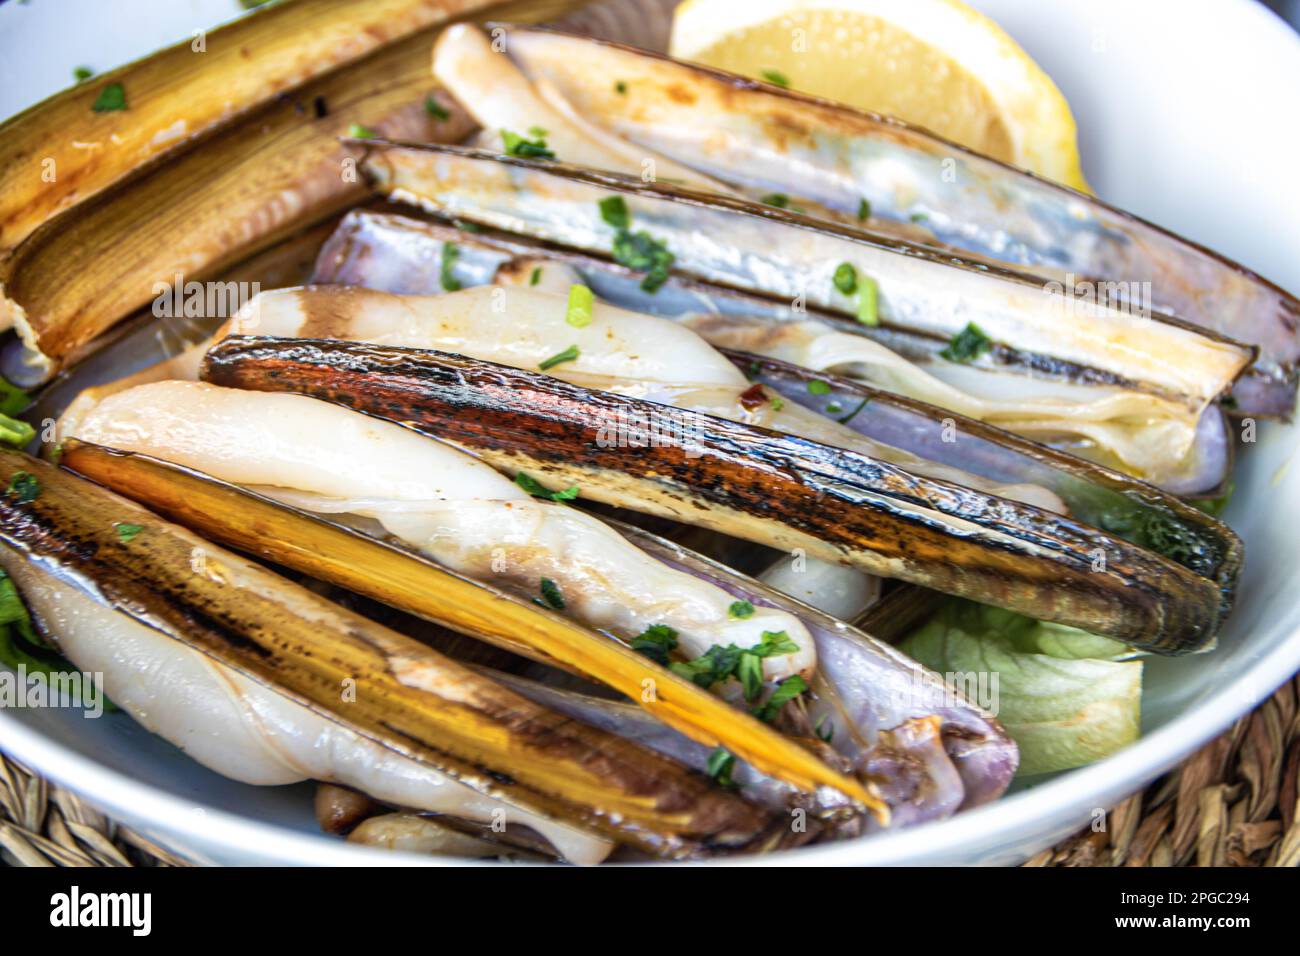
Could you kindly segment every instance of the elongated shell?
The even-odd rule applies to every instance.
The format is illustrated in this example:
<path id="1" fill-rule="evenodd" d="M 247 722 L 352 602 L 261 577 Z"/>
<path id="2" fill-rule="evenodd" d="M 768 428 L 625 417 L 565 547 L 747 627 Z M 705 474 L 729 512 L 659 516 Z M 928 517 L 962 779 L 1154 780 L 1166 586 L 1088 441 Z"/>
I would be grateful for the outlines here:
<path id="1" fill-rule="evenodd" d="M 725 420 L 563 383 L 547 376 L 442 353 L 353 343 L 231 337 L 208 352 L 203 378 L 223 386 L 306 394 L 393 421 L 462 445 L 506 472 L 524 470 L 582 489 L 582 496 L 703 526 L 783 549 L 806 548 L 809 554 L 1100 633 L 1163 653 L 1186 653 L 1212 640 L 1222 613 L 1220 588 L 1170 561 L 1056 514 L 909 473 L 859 454 Z M 625 434 L 658 436 L 626 448 Z"/>
<path id="2" fill-rule="evenodd" d="M 757 189 L 805 198 L 853 217 L 867 200 L 872 215 L 903 224 L 919 220 L 939 239 L 958 249 L 1054 274 L 1065 273 L 1107 295 L 1140 300 L 1142 284 L 1148 286 L 1151 306 L 1260 348 L 1259 362 L 1234 393 L 1245 413 L 1290 415 L 1295 403 L 1295 365 L 1300 356 L 1300 301 L 1234 262 L 1105 203 L 953 144 L 902 122 L 722 72 L 617 44 L 534 29 L 517 29 L 507 33 L 509 55 L 535 80 L 545 80 L 583 117 L 639 145 L 665 153 L 700 172 Z"/>
<path id="3" fill-rule="evenodd" d="M 277 95 L 415 32 L 490 4 L 483 0 L 378 0 L 359 5 L 349 0 L 288 0 L 205 33 L 201 51 L 192 38 L 67 89 L 0 124 L 0 258 L 43 223 L 71 205 L 88 200 L 149 161 L 156 160 Z M 92 107 L 103 90 L 113 83 L 121 86 L 127 103 L 124 110 L 96 112 Z"/>
<path id="4" fill-rule="evenodd" d="M 363 165 L 382 191 L 433 211 L 592 252 L 610 253 L 619 233 L 605 220 L 599 202 L 613 194 L 622 198 L 633 229 L 644 231 L 673 254 L 673 268 L 695 277 L 789 301 L 800 299 L 832 311 L 857 314 L 857 301 L 839 291 L 833 277 L 844 262 L 879 291 L 876 321 L 943 337 L 956 336 L 973 323 L 993 342 L 1041 357 L 1043 362 L 1093 368 L 1117 384 L 1184 402 L 1194 415 L 1229 387 L 1254 358 L 1254 349 L 1168 318 L 1146 316 L 1063 294 L 1035 278 L 901 242 L 874 238 L 855 230 L 768 206 L 551 163 L 541 163 L 444 146 L 419 147 L 380 143 L 371 145 Z"/>
<path id="5" fill-rule="evenodd" d="M 15 452 L 0 451 L 0 485 L 25 472 L 36 482 L 36 496 L 0 496 L 0 543 L 94 598 L 107 612 L 126 614 L 386 747 L 438 770 L 481 792 L 538 814 L 574 820 L 660 855 L 691 854 L 713 841 L 736 846 L 751 842 L 766 828 L 765 814 L 643 748 L 548 711 L 422 645 L 344 609 L 97 486 Z M 356 699 L 345 702 L 339 688 L 355 681 Z M 117 530 L 122 523 L 141 526 L 129 541 Z"/>
<path id="6" fill-rule="evenodd" d="M 68 466 L 219 542 L 259 555 L 457 630 L 587 675 L 629 696 L 660 720 L 709 747 L 725 746 L 740 758 L 804 791 L 812 792 L 819 786 L 830 786 L 888 816 L 870 789 L 827 766 L 806 750 L 760 722 L 628 648 L 559 615 L 463 577 L 411 553 L 184 468 L 141 455 L 110 451 L 87 443 L 68 442 L 62 459 Z"/>

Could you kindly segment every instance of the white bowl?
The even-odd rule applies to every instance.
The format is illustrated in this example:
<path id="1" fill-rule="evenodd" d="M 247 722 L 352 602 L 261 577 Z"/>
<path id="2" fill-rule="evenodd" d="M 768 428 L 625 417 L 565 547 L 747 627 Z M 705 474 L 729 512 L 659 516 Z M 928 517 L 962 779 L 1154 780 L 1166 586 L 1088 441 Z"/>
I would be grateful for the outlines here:
<path id="1" fill-rule="evenodd" d="M 1024 0 L 975 0 L 1035 56 L 1062 87 L 1079 120 L 1086 174 L 1101 196 L 1242 261 L 1292 291 L 1300 291 L 1300 178 L 1288 172 L 1300 150 L 1300 130 L 1290 96 L 1300 89 L 1300 36 L 1251 0 L 1058 0 L 1050 5 Z M 1300 555 L 1300 469 L 1292 469 L 1300 430 L 1265 424 L 1237 470 L 1237 493 L 1225 517 L 1246 541 L 1247 563 L 1234 613 L 1214 654 L 1148 663 L 1141 741 L 1100 764 L 1025 786 L 993 805 L 915 830 L 756 860 L 846 864 L 1002 864 L 1019 862 L 1092 820 L 1095 814 L 1141 788 L 1252 709 L 1300 668 L 1300 605 L 1293 591 Z M 89 798 L 104 810 L 187 856 L 210 862 L 334 864 L 425 862 L 430 860 L 353 847 L 317 833 L 308 786 L 258 788 L 236 784 L 203 769 L 120 714 L 93 721 L 66 710 L 0 711 L 0 745 L 17 759 Z M 67 71 L 80 61 L 76 46 L 91 37 L 98 45 L 136 30 L 107 5 L 80 3 L 77 17 L 62 15 L 44 47 L 15 27 L 20 5 L 0 9 L 0 58 L 21 85 L 24 60 L 58 61 L 66 44 Z M 163 19 L 174 39 L 198 27 L 182 4 L 133 2 Z M 15 109 L 52 91 L 33 85 L 5 104 Z M 119 60 L 148 51 L 108 45 Z"/>

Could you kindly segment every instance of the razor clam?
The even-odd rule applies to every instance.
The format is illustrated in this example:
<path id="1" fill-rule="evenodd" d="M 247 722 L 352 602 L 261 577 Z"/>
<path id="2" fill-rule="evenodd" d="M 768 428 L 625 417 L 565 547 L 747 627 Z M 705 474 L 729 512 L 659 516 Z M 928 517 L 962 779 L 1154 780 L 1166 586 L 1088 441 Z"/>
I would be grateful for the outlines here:
<path id="1" fill-rule="evenodd" d="M 505 35 L 510 55 L 536 83 L 543 83 L 589 121 L 637 145 L 669 155 L 702 174 L 758 190 L 786 192 L 853 216 L 867 201 L 872 215 L 902 223 L 920 221 L 941 241 L 964 251 L 1058 275 L 1141 308 L 1144 285 L 1149 284 L 1150 307 L 1261 348 L 1257 363 L 1233 393 L 1243 413 L 1290 416 L 1295 406 L 1295 365 L 1300 355 L 1300 303 L 1291 295 L 1232 261 L 1105 203 L 948 142 L 902 122 L 722 72 L 609 42 L 520 28 Z"/>
<path id="2" fill-rule="evenodd" d="M 1042 486 L 1060 497 L 1073 517 L 1161 554 L 1218 583 L 1230 595 L 1242 563 L 1242 543 L 1231 530 L 1202 511 L 1114 471 L 1043 446 L 985 424 L 831 374 L 811 374 L 782 362 L 722 349 L 741 370 L 795 402 L 833 418 L 879 442 L 1004 485 Z M 567 286 L 570 271 L 604 298 L 634 308 L 686 314 L 710 312 L 743 316 L 764 302 L 670 280 L 653 296 L 640 291 L 637 278 L 626 269 L 585 256 L 549 253 L 509 237 L 470 233 L 398 216 L 356 210 L 348 215 L 321 251 L 312 281 L 337 282 L 396 292 L 429 293 L 441 287 L 435 267 L 447 242 L 457 246 L 458 277 L 468 284 L 488 281 L 493 272 L 513 271 L 530 287 Z M 308 333 L 301 323 L 275 322 L 275 335 Z M 1226 468 L 1231 446 L 1207 438 L 1204 445 L 1218 450 Z M 708 336 L 710 316 L 700 314 L 691 326 Z M 1210 407 L 1205 417 L 1222 425 L 1222 413 Z M 339 336 L 341 326 L 334 322 L 329 334 Z M 507 258 L 520 253 L 531 258 Z"/>
<path id="3" fill-rule="evenodd" d="M 995 350 L 959 366 L 940 357 L 947 344 L 935 338 L 849 322 L 827 312 L 800 314 L 769 300 L 675 277 L 651 294 L 640 289 L 640 277 L 625 267 L 582 254 L 541 247 L 526 239 L 495 233 L 470 234 L 441 225 L 362 209 L 349 214 L 322 250 L 312 281 L 353 285 L 401 293 L 433 293 L 442 287 L 439 263 L 447 245 L 456 285 L 485 283 L 495 268 L 498 281 L 563 290 L 566 274 L 589 286 L 599 297 L 627 309 L 684 320 L 716 346 L 730 345 L 820 368 L 877 378 L 872 384 L 953 408 L 1003 415 L 1002 425 L 1014 429 L 1021 423 L 1038 442 L 1052 439 L 1030 413 L 1010 422 L 1004 416 L 1026 409 L 1056 421 L 1064 450 L 1121 468 L 1103 441 L 1111 437 L 1128 442 L 1136 454 L 1155 461 L 1163 473 L 1152 482 L 1176 494 L 1213 496 L 1224 485 L 1230 468 L 1232 447 L 1224 417 L 1216 406 L 1208 406 L 1195 426 L 1195 437 L 1187 453 L 1177 457 L 1168 448 L 1156 459 L 1152 441 L 1134 442 L 1132 420 L 1107 423 L 1107 409 L 1137 400 L 1138 418 L 1149 417 L 1154 407 L 1149 395 L 1120 391 L 1103 384 L 1086 387 L 1038 379 L 1039 370 L 1007 377 L 1008 357 Z M 1082 392 L 1077 402 L 1060 398 L 1025 402 L 1019 392 L 1045 388 L 1059 392 L 1072 389 Z M 1013 402 L 1002 401 L 999 396 L 1009 385 L 1018 393 Z M 973 390 L 962 391 L 973 375 L 983 380 Z M 1088 433 L 1104 443 L 1094 446 L 1083 439 Z M 993 389 L 1001 376 L 1007 385 Z M 944 380 L 958 375 L 958 385 Z"/>
<path id="4" fill-rule="evenodd" d="M 698 658 L 714 645 L 758 646 L 766 632 L 785 634 L 789 649 L 765 657 L 762 668 L 769 679 L 813 674 L 816 650 L 798 619 L 764 611 L 738 621 L 729 614 L 729 595 L 651 560 L 594 517 L 554 501 L 538 499 L 485 464 L 452 447 L 332 405 L 295 395 L 262 395 L 195 382 L 147 383 L 107 397 L 63 435 L 122 450 L 146 454 L 254 489 L 316 514 L 352 516 L 457 572 L 511 590 L 527 600 L 539 598 L 593 627 L 631 640 L 656 625 L 672 627 L 685 657 Z M 328 447 L 319 443 L 320 434 L 332 435 Z"/>
<path id="5" fill-rule="evenodd" d="M 889 813 L 871 784 L 848 777 L 765 724 L 623 644 L 511 594 L 461 576 L 407 550 L 172 463 L 76 441 L 65 442 L 62 460 L 71 468 L 220 543 L 247 551 L 477 638 L 583 673 L 634 699 L 663 722 L 706 746 L 722 746 L 757 768 L 810 794 L 825 786 L 850 796 L 886 821 Z M 766 613 L 790 617 L 771 609 Z"/>
<path id="6" fill-rule="evenodd" d="M 1186 453 L 1195 439 L 1196 424 L 1207 404 L 1228 388 L 1253 357 L 1253 349 L 1160 316 L 1149 318 L 1048 290 L 1036 279 L 906 244 L 873 240 L 844 227 L 723 196 L 713 196 L 616 176 L 447 147 L 371 144 L 363 165 L 382 191 L 432 210 L 599 254 L 608 250 L 644 268 L 655 267 L 645 282 L 659 284 L 668 265 L 689 276 L 837 312 L 863 313 L 860 320 L 938 337 L 975 336 L 981 345 L 1012 349 L 1034 368 L 1042 366 L 1128 392 L 1138 392 L 1171 423 L 1172 456 Z M 630 217 L 631 227 L 607 223 L 600 202 L 614 197 Z M 846 268 L 852 274 L 859 299 L 844 293 L 833 277 Z"/>
<path id="7" fill-rule="evenodd" d="M 738 847 L 759 840 L 770 825 L 767 814 L 642 747 L 547 710 L 416 642 L 367 620 L 82 479 L 16 452 L 0 451 L 0 484 L 25 490 L 0 496 L 0 557 L 74 663 L 108 674 L 108 690 L 118 704 L 219 771 L 250 782 L 281 783 L 313 776 L 373 789 L 382 798 L 482 815 L 496 809 L 590 855 L 602 852 L 582 828 L 663 856 L 695 855 L 712 845 Z M 477 601 L 479 613 L 497 613 L 495 596 L 460 593 L 460 602 Z M 177 709 L 188 718 L 164 727 Z M 162 683 L 147 676 L 160 669 L 169 675 Z M 203 727 L 205 717 L 216 717 L 218 727 Z M 340 693 L 352 682 L 355 695 Z"/>
<path id="8" fill-rule="evenodd" d="M 754 426 L 575 386 L 547 376 L 444 353 L 341 342 L 230 337 L 217 345 L 206 357 L 202 376 L 213 384 L 272 392 L 292 392 L 332 401 L 463 446 L 503 470 L 537 473 L 553 486 L 578 485 L 584 497 L 692 523 L 783 549 L 805 548 L 808 554 L 1074 626 L 1162 653 L 1188 653 L 1211 641 L 1224 611 L 1218 586 L 1159 556 L 1057 514 L 925 477 L 865 456 Z M 627 453 L 618 438 L 628 422 L 661 439 Z"/>
<path id="9" fill-rule="evenodd" d="M 483 0 L 377 0 L 360 6 L 348 0 L 280 3 L 207 32 L 202 55 L 196 56 L 192 38 L 68 89 L 0 124 L 0 257 L 9 252 L 40 225 L 68 207 L 92 198 L 147 162 L 154 161 L 262 103 L 321 74 L 357 60 L 379 48 L 455 16 L 489 5 Z M 91 107 L 109 84 L 121 86 L 129 109 L 98 112 Z"/>

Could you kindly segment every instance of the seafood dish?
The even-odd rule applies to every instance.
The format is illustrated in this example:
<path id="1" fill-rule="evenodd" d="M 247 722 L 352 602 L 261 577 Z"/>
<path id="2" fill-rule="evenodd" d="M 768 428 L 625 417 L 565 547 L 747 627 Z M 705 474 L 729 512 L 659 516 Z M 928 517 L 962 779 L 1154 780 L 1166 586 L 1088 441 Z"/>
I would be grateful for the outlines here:
<path id="1" fill-rule="evenodd" d="M 1154 657 L 1211 656 L 1237 601 L 1245 547 L 1222 519 L 1245 423 L 1292 418 L 1300 356 L 1300 301 L 1226 258 L 1095 198 L 888 117 L 624 44 L 546 25 L 576 4 L 283 2 L 224 26 L 240 42 L 279 36 L 294 56 L 179 70 L 167 50 L 106 77 L 122 92 L 162 83 L 158 96 L 114 113 L 126 145 L 97 162 L 61 146 L 101 117 L 74 88 L 0 125 L 0 156 L 48 149 L 68 170 L 46 190 L 6 179 L 0 197 L 0 664 L 52 684 L 65 673 L 98 674 L 116 720 L 133 721 L 217 774 L 256 787 L 311 782 L 319 827 L 353 843 L 448 858 L 576 863 L 725 859 L 877 837 L 987 806 L 1020 782 L 1102 761 L 1139 737 L 1143 666 Z M 178 102 L 190 119 L 186 137 L 159 136 Z"/>

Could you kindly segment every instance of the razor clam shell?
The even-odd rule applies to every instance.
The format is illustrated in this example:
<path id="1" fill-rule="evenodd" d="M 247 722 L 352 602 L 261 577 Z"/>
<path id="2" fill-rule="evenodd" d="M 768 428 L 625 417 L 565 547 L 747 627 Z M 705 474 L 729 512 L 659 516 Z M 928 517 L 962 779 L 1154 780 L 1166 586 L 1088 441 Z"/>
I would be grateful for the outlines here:
<path id="1" fill-rule="evenodd" d="M 22 471 L 35 476 L 40 492 L 30 501 L 0 494 L 0 547 L 86 594 L 108 612 L 124 614 L 377 744 L 441 772 L 486 795 L 543 816 L 569 820 L 664 856 L 694 855 L 711 845 L 741 846 L 762 837 L 770 822 L 766 812 L 717 788 L 673 762 L 620 738 L 546 710 L 419 643 L 332 603 L 253 562 L 208 541 L 83 478 L 17 452 L 0 450 L 0 486 Z M 131 540 L 120 539 L 117 527 L 127 520 L 145 529 Z M 345 700 L 338 691 L 344 678 L 357 681 L 356 699 Z M 194 554 L 203 555 L 202 571 L 195 573 Z M 485 606 L 498 600 L 485 593 Z"/>
<path id="2" fill-rule="evenodd" d="M 1164 558 L 1063 516 L 940 481 L 925 479 L 867 456 L 772 431 L 565 383 L 544 375 L 439 352 L 332 341 L 230 337 L 208 352 L 202 375 L 214 385 L 301 393 L 375 415 L 461 446 L 508 473 L 523 469 L 583 490 L 584 497 L 675 518 L 781 548 L 805 547 L 808 554 L 1091 631 L 1162 653 L 1188 653 L 1211 641 L 1225 611 L 1219 586 Z M 631 453 L 601 440 L 602 429 L 620 422 L 649 423 L 651 430 L 674 438 Z"/>
<path id="3" fill-rule="evenodd" d="M 793 401 L 836 418 L 874 440 L 997 482 L 1037 484 L 1052 490 L 1065 500 L 1076 518 L 1145 547 L 1151 544 L 1151 523 L 1163 530 L 1173 527 L 1177 541 L 1190 536 L 1190 544 L 1166 555 L 1201 575 L 1217 580 L 1230 597 L 1242 562 L 1242 542 L 1223 524 L 1144 483 L 996 428 L 932 406 L 829 374 L 806 374 L 782 362 L 730 352 L 741 371 L 766 373 L 762 380 Z M 494 270 L 516 256 L 543 259 L 571 266 L 599 297 L 625 308 L 672 317 L 718 311 L 740 315 L 759 313 L 775 322 L 798 316 L 763 300 L 672 278 L 653 295 L 640 289 L 638 276 L 625 268 L 583 255 L 559 252 L 510 236 L 465 233 L 445 225 L 360 209 L 347 215 L 317 261 L 313 282 L 359 285 L 384 291 L 432 294 L 441 288 L 437 267 L 444 242 L 457 243 L 466 270 L 456 274 L 466 282 L 489 281 Z M 1232 448 L 1221 411 L 1211 405 L 1203 416 L 1197 446 L 1202 492 L 1221 486 L 1230 468 Z M 834 394 L 819 397 L 808 392 L 807 382 L 815 379 L 830 384 Z M 873 330 L 826 316 L 841 331 Z M 943 441 L 943 422 L 949 421 L 956 441 Z M 843 407 L 834 414 L 825 408 L 833 400 Z M 870 400 L 870 415 L 858 406 Z"/>
<path id="4" fill-rule="evenodd" d="M 435 212 L 601 254 L 612 248 L 616 230 L 604 221 L 597 203 L 613 193 L 624 198 L 635 230 L 645 230 L 677 257 L 673 268 L 695 277 L 788 301 L 803 301 L 834 311 L 855 313 L 853 300 L 837 291 L 831 277 L 840 262 L 851 261 L 878 285 L 880 322 L 938 336 L 954 336 L 975 322 L 992 341 L 1039 356 L 1046 362 L 1091 366 L 1114 379 L 1181 402 L 1196 413 L 1228 387 L 1254 359 L 1255 349 L 1167 317 L 1138 315 L 1050 290 L 1037 278 L 910 244 L 869 236 L 860 231 L 751 202 L 567 166 L 501 156 L 450 146 L 404 144 L 367 140 L 363 168 L 382 192 Z"/>
<path id="5" fill-rule="evenodd" d="M 1122 300 L 1133 301 L 1132 286 L 1151 285 L 1151 307 L 1261 348 L 1257 364 L 1233 392 L 1244 413 L 1290 416 L 1295 406 L 1295 365 L 1300 356 L 1300 304 L 1295 297 L 1229 259 L 1099 200 L 969 150 L 900 121 L 627 46 L 537 29 L 512 29 L 508 34 L 510 56 L 533 78 L 545 78 L 585 118 L 634 143 L 663 153 L 707 175 L 760 190 L 800 196 L 852 216 L 865 198 L 873 215 L 904 224 L 919 219 L 934 236 L 951 247 L 1056 276 L 1071 274 L 1077 282 L 1103 283 Z M 612 91 L 609 76 L 624 80 L 624 94 Z"/>

